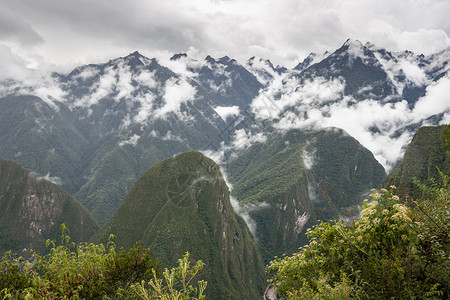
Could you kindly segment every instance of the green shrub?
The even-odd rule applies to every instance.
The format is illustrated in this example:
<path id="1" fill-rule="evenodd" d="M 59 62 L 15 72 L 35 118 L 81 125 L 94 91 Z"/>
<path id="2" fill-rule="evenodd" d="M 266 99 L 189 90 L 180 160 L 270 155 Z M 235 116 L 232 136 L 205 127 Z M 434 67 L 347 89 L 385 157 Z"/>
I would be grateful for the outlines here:
<path id="1" fill-rule="evenodd" d="M 130 286 L 142 280 L 148 280 L 159 274 L 160 262 L 151 258 L 148 249 L 144 249 L 141 244 L 137 244 L 127 252 L 122 248 L 117 254 L 111 237 L 106 247 L 102 244 L 71 243 L 68 234 L 68 230 L 63 223 L 62 228 L 62 237 L 63 245 L 55 247 L 55 242 L 47 240 L 47 246 L 51 246 L 49 254 L 37 258 L 35 262 L 27 267 L 20 270 L 20 262 L 16 260 L 12 261 L 4 257 L 0 266 L 2 272 L 0 279 L 2 296 L 6 299 L 21 299 L 25 298 L 36 299 L 99 299 L 112 298 L 116 299 L 129 298 L 134 299 Z"/>
<path id="2" fill-rule="evenodd" d="M 21 258 L 15 259 L 12 257 L 11 250 L 3 255 L 0 262 L 0 291 L 7 289 L 11 293 L 16 293 L 16 292 L 27 288 L 32 285 L 31 279 L 29 275 L 29 270 L 27 262 Z"/>
<path id="3" fill-rule="evenodd" d="M 200 259 L 192 268 L 190 264 L 188 252 L 182 257 L 184 258 L 178 260 L 179 266 L 170 270 L 167 269 L 163 272 L 164 280 L 157 277 L 155 271 L 152 278 L 149 283 L 150 288 L 146 287 L 145 281 L 144 281 L 131 287 L 140 300 L 141 299 L 147 300 L 150 299 L 186 299 L 198 300 L 205 299 L 203 293 L 207 286 L 207 282 L 202 280 L 197 282 L 198 288 L 192 285 L 196 280 L 196 276 L 202 271 L 204 264 Z"/>
<path id="4" fill-rule="evenodd" d="M 439 296 L 444 297 L 446 286 L 442 279 L 444 274 L 435 279 L 432 271 L 449 261 L 448 252 L 438 260 L 433 260 L 424 255 L 424 229 L 413 210 L 399 202 L 399 198 L 391 192 L 383 189 L 378 192 L 374 190 L 371 196 L 372 200 L 364 205 L 361 218 L 350 226 L 339 222 L 318 224 L 313 230 L 308 230 L 309 244 L 293 255 L 273 260 L 267 268 L 270 278 L 269 283 L 274 286 L 280 296 L 295 299 L 301 298 L 314 299 L 392 299 L 424 299 Z"/>

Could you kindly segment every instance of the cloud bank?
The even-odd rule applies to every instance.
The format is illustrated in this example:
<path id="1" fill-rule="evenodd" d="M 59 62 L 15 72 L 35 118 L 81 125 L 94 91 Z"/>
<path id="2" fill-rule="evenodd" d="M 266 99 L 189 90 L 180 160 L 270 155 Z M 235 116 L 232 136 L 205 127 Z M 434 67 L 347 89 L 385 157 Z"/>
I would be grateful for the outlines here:
<path id="1" fill-rule="evenodd" d="M 448 16 L 450 2 L 446 0 L 426 0 L 422 1 L 400 0 L 395 1 L 385 0 L 376 1 L 368 0 L 320 0 L 316 1 L 300 0 L 242 0 L 174 0 L 170 1 L 160 0 L 100 0 L 96 1 L 82 0 L 67 1 L 53 0 L 40 1 L 38 6 L 33 0 L 7 0 L 0 3 L 0 43 L 9 47 L 17 54 L 41 66 L 45 62 L 73 66 L 95 61 L 102 61 L 138 50 L 150 57 L 165 56 L 194 49 L 204 57 L 208 54 L 217 57 L 228 55 L 243 63 L 253 55 L 269 58 L 274 62 L 292 68 L 312 51 L 319 53 L 335 48 L 348 38 L 370 41 L 385 48 L 395 50 L 408 49 L 417 53 L 431 54 L 449 46 L 450 22 Z"/>

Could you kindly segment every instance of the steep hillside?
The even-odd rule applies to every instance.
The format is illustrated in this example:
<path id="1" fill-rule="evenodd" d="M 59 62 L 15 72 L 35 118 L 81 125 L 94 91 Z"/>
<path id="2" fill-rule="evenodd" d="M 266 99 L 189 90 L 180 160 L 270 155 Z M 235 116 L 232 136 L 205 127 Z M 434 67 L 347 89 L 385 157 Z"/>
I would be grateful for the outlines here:
<path id="1" fill-rule="evenodd" d="M 228 164 L 226 168 L 229 179 L 233 186 L 232 194 L 240 204 L 243 212 L 253 220 L 256 226 L 256 237 L 265 260 L 270 260 L 276 255 L 293 252 L 306 241 L 305 230 L 319 220 L 339 219 L 346 216 L 345 209 L 360 202 L 364 193 L 380 184 L 385 175 L 383 167 L 375 160 L 372 154 L 354 139 L 341 130 L 332 129 L 325 131 L 306 131 L 292 130 L 282 135 L 274 134 L 264 143 L 255 144 Z"/>
<path id="2" fill-rule="evenodd" d="M 190 251 L 192 259 L 201 259 L 207 264 L 202 278 L 208 281 L 207 291 L 212 299 L 257 299 L 264 289 L 264 268 L 258 251 L 252 240 L 244 220 L 235 213 L 229 199 L 229 190 L 216 164 L 198 152 L 189 152 L 161 162 L 148 169 L 134 185 L 111 220 L 92 239 L 96 242 L 105 242 L 111 233 L 116 236 L 116 244 L 121 247 L 129 248 L 137 241 L 141 240 L 166 266 L 176 265 L 176 260 L 186 251 Z"/>
<path id="3" fill-rule="evenodd" d="M 70 111 L 63 105 L 53 107 L 38 97 L 32 96 L 15 96 L 11 95 L 0 99 L 0 157 L 18 162 L 26 168 L 32 170 L 63 187 L 67 192 L 74 193 L 78 190 L 78 177 L 77 171 L 83 153 L 88 146 L 88 142 L 79 132 L 74 125 L 74 119 L 70 115 Z"/>
<path id="4" fill-rule="evenodd" d="M 389 174 L 385 181 L 385 186 L 396 185 L 400 197 L 410 197 L 414 199 L 420 198 L 421 194 L 416 186 L 414 185 L 413 180 L 415 178 L 423 182 L 427 182 L 431 179 L 439 181 L 440 177 L 438 173 L 438 168 L 447 175 L 450 171 L 450 158 L 446 151 L 445 141 L 443 137 L 443 133 L 450 130 L 450 125 L 443 125 L 439 126 L 426 126 L 419 128 L 407 148 L 402 161 L 400 165 Z"/>
<path id="5" fill-rule="evenodd" d="M 56 185 L 40 177 L 12 161 L 0 159 L 0 252 L 11 250 L 17 253 L 31 249 L 38 251 L 45 250 L 45 239 L 58 239 L 61 233 L 60 226 L 63 222 L 70 230 L 70 235 L 73 241 L 87 241 L 99 228 L 97 223 L 89 212 L 82 205 Z"/>

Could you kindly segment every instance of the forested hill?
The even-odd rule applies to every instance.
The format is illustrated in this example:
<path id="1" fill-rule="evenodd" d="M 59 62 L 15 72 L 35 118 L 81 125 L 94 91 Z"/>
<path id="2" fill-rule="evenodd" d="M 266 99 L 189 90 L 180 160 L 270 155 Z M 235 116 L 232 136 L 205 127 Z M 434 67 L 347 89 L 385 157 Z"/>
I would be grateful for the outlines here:
<path id="1" fill-rule="evenodd" d="M 243 219 L 236 214 L 230 202 L 229 191 L 217 164 L 200 153 L 193 151 L 163 161 L 149 168 L 134 185 L 111 220 L 93 237 L 93 242 L 107 242 L 109 235 L 114 233 L 117 246 L 129 248 L 137 241 L 142 241 L 158 259 L 162 260 L 164 266 L 173 266 L 185 251 L 190 251 L 192 259 L 205 261 L 205 271 L 199 278 L 208 281 L 207 294 L 213 299 L 260 299 L 265 287 L 264 268 L 259 252 Z"/>
<path id="2" fill-rule="evenodd" d="M 432 181 L 439 183 L 442 181 L 439 171 L 449 175 L 450 169 L 450 158 L 448 154 L 448 145 L 450 130 L 450 125 L 442 125 L 440 126 L 426 126 L 419 128 L 407 148 L 403 159 L 399 166 L 391 172 L 385 180 L 386 187 L 393 185 L 397 187 L 399 195 L 403 198 L 407 197 L 414 199 L 418 199 L 422 197 L 422 193 L 414 182 L 414 179 L 430 185 Z"/>
<path id="3" fill-rule="evenodd" d="M 60 225 L 64 223 L 71 229 L 70 234 L 74 242 L 87 241 L 99 228 L 97 223 L 87 209 L 58 186 L 30 171 L 11 161 L 0 159 L 0 252 L 11 250 L 16 253 L 28 254 L 27 252 L 32 249 L 42 253 L 45 249 L 45 240 L 50 239 L 56 240 L 61 235 Z"/>

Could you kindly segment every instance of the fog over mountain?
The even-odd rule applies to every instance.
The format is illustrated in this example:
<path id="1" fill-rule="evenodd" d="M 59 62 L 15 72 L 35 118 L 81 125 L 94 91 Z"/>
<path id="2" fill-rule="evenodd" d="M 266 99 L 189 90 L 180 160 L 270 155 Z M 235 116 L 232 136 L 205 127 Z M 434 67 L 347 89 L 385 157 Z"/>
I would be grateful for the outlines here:
<path id="1" fill-rule="evenodd" d="M 333 126 L 344 129 L 372 151 L 380 163 L 389 171 L 404 152 L 404 147 L 410 140 L 414 131 L 404 129 L 413 126 L 450 122 L 448 95 L 450 91 L 450 77 L 449 72 L 450 48 L 428 56 L 414 54 L 410 51 L 392 52 L 369 43 L 363 44 L 356 40 L 349 40 L 335 51 L 331 50 L 323 55 L 310 54 L 298 67 L 291 69 L 273 65 L 268 59 L 253 57 L 242 65 L 230 58 L 195 57 L 184 53 L 165 61 L 148 58 L 136 52 L 129 56 L 111 61 L 105 65 L 93 65 L 81 66 L 66 75 L 56 74 L 45 76 L 37 70 L 28 70 L 24 77 L 11 77 L 2 80 L 0 93 L 4 96 L 10 94 L 32 94 L 39 97 L 52 107 L 57 108 L 57 103 L 63 103 L 72 111 L 83 111 L 87 118 L 92 116 L 93 109 L 103 97 L 112 96 L 112 101 L 118 103 L 123 99 L 128 99 L 128 107 L 137 106 L 138 110 L 131 114 L 124 114 L 118 128 L 124 128 L 134 124 L 145 125 L 151 119 L 165 119 L 171 112 L 181 119 L 190 117 L 180 111 L 180 107 L 193 101 L 200 88 L 208 92 L 212 107 L 223 121 L 239 123 L 235 119 L 251 119 L 252 125 L 233 128 L 233 142 L 220 149 L 200 149 L 213 151 L 240 147 L 254 141 L 264 141 L 264 133 L 254 124 L 268 122 L 276 129 L 284 131 L 294 128 L 320 128 Z M 163 71 L 176 77 L 164 82 L 158 81 L 154 68 L 161 65 Z M 140 137 L 137 133 L 119 142 L 123 144 L 135 144 Z M 165 139 L 177 138 L 168 134 Z M 85 89 L 76 85 L 83 84 Z"/>

